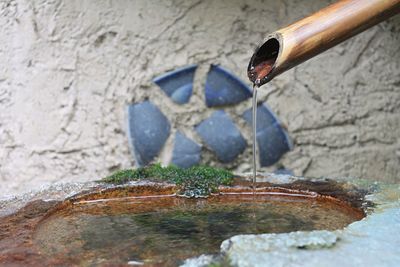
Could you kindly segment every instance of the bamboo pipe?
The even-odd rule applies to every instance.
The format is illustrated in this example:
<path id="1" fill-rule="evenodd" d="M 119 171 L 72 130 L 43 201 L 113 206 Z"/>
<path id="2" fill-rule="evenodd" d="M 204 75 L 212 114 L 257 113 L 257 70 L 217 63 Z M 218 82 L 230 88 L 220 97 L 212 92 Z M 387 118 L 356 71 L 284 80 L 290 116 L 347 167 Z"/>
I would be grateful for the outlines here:
<path id="1" fill-rule="evenodd" d="M 341 0 L 315 13 L 269 35 L 265 38 L 263 44 L 256 49 L 250 61 L 248 68 L 248 76 L 250 80 L 258 86 L 260 86 L 268 82 L 278 75 L 303 62 L 319 54 L 353 36 L 395 15 L 400 12 L 400 0 Z"/>

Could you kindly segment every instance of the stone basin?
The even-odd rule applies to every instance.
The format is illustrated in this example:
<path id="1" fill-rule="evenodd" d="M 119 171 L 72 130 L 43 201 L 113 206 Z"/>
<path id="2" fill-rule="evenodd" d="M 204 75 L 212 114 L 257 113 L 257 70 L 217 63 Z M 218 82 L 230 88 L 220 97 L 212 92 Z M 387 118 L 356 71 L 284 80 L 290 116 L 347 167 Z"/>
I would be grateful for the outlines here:
<path id="1" fill-rule="evenodd" d="M 359 180 L 345 181 L 335 181 L 323 179 L 309 179 L 284 175 L 265 174 L 258 177 L 257 191 L 254 196 L 245 177 L 238 178 L 233 186 L 220 188 L 220 194 L 215 194 L 206 199 L 190 200 L 176 197 L 176 185 L 143 181 L 117 186 L 94 183 L 61 184 L 30 194 L 0 201 L 0 265 L 28 266 L 65 265 L 79 265 L 128 266 L 137 265 L 158 266 L 175 265 L 198 266 L 216 265 L 249 266 L 352 266 L 364 263 L 368 266 L 395 266 L 400 259 L 399 252 L 400 243 L 399 186 L 374 183 Z M 187 229 L 188 222 L 193 227 L 186 231 L 198 244 L 203 240 L 204 246 L 194 253 L 180 252 L 171 248 L 168 256 L 162 257 L 168 250 L 174 243 L 184 243 L 186 236 L 179 235 L 177 240 L 157 234 L 160 242 L 145 249 L 135 258 L 130 249 L 122 249 L 121 244 L 132 242 L 126 235 L 136 226 L 139 218 L 145 232 L 151 232 L 164 222 L 165 216 L 170 216 L 164 226 L 172 232 L 179 228 L 169 229 L 171 225 L 182 223 L 182 213 L 185 224 L 178 230 Z M 111 246 L 105 250 L 98 252 L 88 249 L 86 254 L 79 254 L 80 249 L 87 248 L 90 240 L 92 245 L 107 243 L 116 240 L 118 246 Z M 113 222 L 113 227 L 127 226 L 120 231 L 105 226 L 108 217 L 123 221 Z M 267 215 L 252 211 L 253 204 L 262 205 L 262 210 L 269 209 Z M 256 222 L 260 227 L 253 227 L 250 222 L 242 219 L 253 215 L 259 218 Z M 279 226 L 271 226 L 268 221 L 275 216 L 274 210 L 283 212 L 276 218 Z M 223 224 L 207 225 L 211 218 L 220 218 L 225 215 Z M 112 259 L 113 249 L 127 254 Z M 150 254 L 156 261 L 143 261 L 143 255 Z M 205 221 L 202 213 L 211 210 L 214 217 L 207 216 Z M 211 232 L 206 239 L 202 239 L 201 232 Z M 180 220 L 176 221 L 176 207 L 179 207 Z M 148 216 L 161 211 L 162 216 Z M 226 207 L 222 213 L 215 207 Z M 192 233 L 197 231 L 201 234 L 193 237 Z M 168 261 L 159 261 L 164 258 L 174 258 Z M 144 243 L 140 243 L 141 248 L 147 248 Z M 193 215 L 192 221 L 186 214 Z M 91 226 L 82 229 L 83 224 Z M 171 213 L 175 221 L 170 221 Z M 85 214 L 85 218 L 76 215 Z M 102 219 L 96 222 L 93 218 Z M 71 224 L 79 230 L 75 231 Z M 86 222 L 88 215 L 91 220 Z M 315 215 L 309 212 L 315 210 Z M 200 222 L 193 226 L 193 222 Z"/>

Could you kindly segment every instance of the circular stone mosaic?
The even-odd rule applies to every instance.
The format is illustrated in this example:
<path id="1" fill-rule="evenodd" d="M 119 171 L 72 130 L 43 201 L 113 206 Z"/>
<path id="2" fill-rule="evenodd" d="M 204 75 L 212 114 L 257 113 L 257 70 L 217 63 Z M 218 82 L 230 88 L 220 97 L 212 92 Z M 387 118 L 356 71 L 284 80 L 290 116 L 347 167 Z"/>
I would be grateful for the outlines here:
<path id="1" fill-rule="evenodd" d="M 250 128 L 252 124 L 251 108 L 239 114 L 232 115 L 232 107 L 252 97 L 252 89 L 237 77 L 225 69 L 217 65 L 211 65 L 207 74 L 203 90 L 204 107 L 197 112 L 207 115 L 194 125 L 182 123 L 178 126 L 170 124 L 172 120 L 176 122 L 177 118 L 168 118 L 151 98 L 138 103 L 134 103 L 128 106 L 128 137 L 137 166 L 144 166 L 155 161 L 159 160 L 160 154 L 169 139 L 171 144 L 170 155 L 167 162 L 185 168 L 202 163 L 202 155 L 205 150 L 212 153 L 219 162 L 227 164 L 233 162 L 250 146 L 244 137 L 243 130 L 239 126 L 238 120 L 244 121 L 244 127 Z M 257 106 L 257 141 L 260 166 L 270 166 L 278 162 L 282 155 L 291 150 L 292 145 L 285 129 L 281 127 L 279 120 L 266 104 L 262 103 Z M 190 65 L 164 74 L 152 80 L 163 92 L 163 96 L 184 109 L 197 111 L 189 104 L 193 93 L 193 83 L 197 65 Z M 192 132 L 192 137 L 188 136 L 185 132 Z"/>

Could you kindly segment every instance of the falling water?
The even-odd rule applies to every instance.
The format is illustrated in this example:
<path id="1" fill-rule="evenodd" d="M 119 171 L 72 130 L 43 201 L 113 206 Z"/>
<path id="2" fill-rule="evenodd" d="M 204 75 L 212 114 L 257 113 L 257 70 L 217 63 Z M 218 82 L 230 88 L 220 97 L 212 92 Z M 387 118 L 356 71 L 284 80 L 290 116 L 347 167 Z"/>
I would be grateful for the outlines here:
<path id="1" fill-rule="evenodd" d="M 257 113 L 257 89 L 258 87 L 255 82 L 253 85 L 252 111 L 252 139 L 253 163 L 252 161 L 253 167 L 253 178 L 252 182 L 253 192 L 255 194 L 256 187 L 256 183 L 257 163 L 256 164 L 257 157 L 256 136 Z"/>
<path id="2" fill-rule="evenodd" d="M 248 76 L 253 83 L 253 87 L 252 110 L 252 135 L 253 147 L 252 145 L 253 151 L 253 179 L 252 184 L 254 197 L 255 196 L 256 186 L 257 162 L 256 164 L 257 156 L 256 136 L 257 112 L 257 90 L 261 85 L 265 83 L 267 76 L 271 71 L 275 61 L 275 57 L 262 62 L 255 66 L 251 66 L 248 72 Z"/>

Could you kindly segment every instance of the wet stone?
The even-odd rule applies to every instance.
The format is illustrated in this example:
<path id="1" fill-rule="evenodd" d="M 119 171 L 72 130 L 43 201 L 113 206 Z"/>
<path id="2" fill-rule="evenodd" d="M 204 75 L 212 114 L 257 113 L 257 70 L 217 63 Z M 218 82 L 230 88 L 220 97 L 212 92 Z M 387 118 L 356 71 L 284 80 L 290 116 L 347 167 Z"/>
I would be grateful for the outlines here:
<path id="1" fill-rule="evenodd" d="M 153 81 L 155 83 L 172 99 L 175 103 L 182 104 L 188 103 L 192 94 L 193 84 L 193 80 L 195 72 L 197 65 L 192 65 L 186 67 L 169 72 L 155 78 Z"/>
<path id="2" fill-rule="evenodd" d="M 135 104 L 128 106 L 128 133 L 131 145 L 133 148 L 133 152 L 135 156 L 137 164 L 140 166 L 146 165 L 152 161 L 158 155 L 165 143 L 170 133 L 170 124 L 168 120 L 158 108 L 149 101 L 146 101 L 141 103 Z"/>
<path id="3" fill-rule="evenodd" d="M 173 154 L 172 161 L 173 164 L 179 167 L 186 168 L 196 165 L 200 162 L 201 155 L 201 146 L 195 142 L 178 131 L 176 134 L 175 139 Z"/>
<path id="4" fill-rule="evenodd" d="M 252 95 L 251 89 L 237 77 L 219 66 L 213 65 L 208 73 L 205 86 L 205 92 L 206 106 L 211 107 L 228 105 L 232 105 L 243 101 L 251 97 Z"/>
<path id="5" fill-rule="evenodd" d="M 239 154 L 243 152 L 247 144 L 245 140 L 236 126 L 228 115 L 224 111 L 220 110 L 215 112 L 208 118 L 203 121 L 196 127 L 196 131 L 202 139 L 212 151 L 214 151 L 221 162 L 226 163 L 232 162 Z"/>
<path id="6" fill-rule="evenodd" d="M 288 175 L 293 176 L 294 174 L 292 170 L 284 168 L 280 168 L 276 170 L 272 173 L 279 175 Z"/>
<path id="7" fill-rule="evenodd" d="M 60 200 L 68 198 L 56 211 L 48 201 L 34 201 L 24 208 L 14 209 L 15 214 L 0 219 L 0 247 L 7 248 L 0 251 L 0 266 L 123 266 L 136 263 L 152 266 L 201 266 L 265 266 L 266 262 L 272 266 L 354 266 L 355 262 L 363 266 L 397 266 L 400 259 L 398 251 L 399 213 L 399 190 L 398 186 L 362 180 L 348 180 L 341 182 L 323 179 L 315 181 L 301 177 L 287 177 L 263 173 L 273 187 L 290 189 L 285 195 L 256 194 L 250 197 L 246 194 L 213 195 L 206 199 L 190 199 L 167 196 L 174 191 L 174 186 L 144 181 L 140 181 L 125 187 L 118 186 L 114 187 L 93 183 L 79 186 L 66 184 L 53 186 L 37 194 L 31 193 L 10 199 L 11 203 L 36 199 L 49 199 L 62 193 Z M 324 197 L 300 197 L 293 189 L 303 193 L 307 190 L 332 197 L 338 196 L 343 202 Z M 365 218 L 361 208 L 365 203 L 365 196 L 376 205 Z M 0 201 L 0 215 L 4 209 L 5 202 Z M 226 192 L 231 192 L 238 184 Z M 71 198 L 72 191 L 77 196 Z"/>

